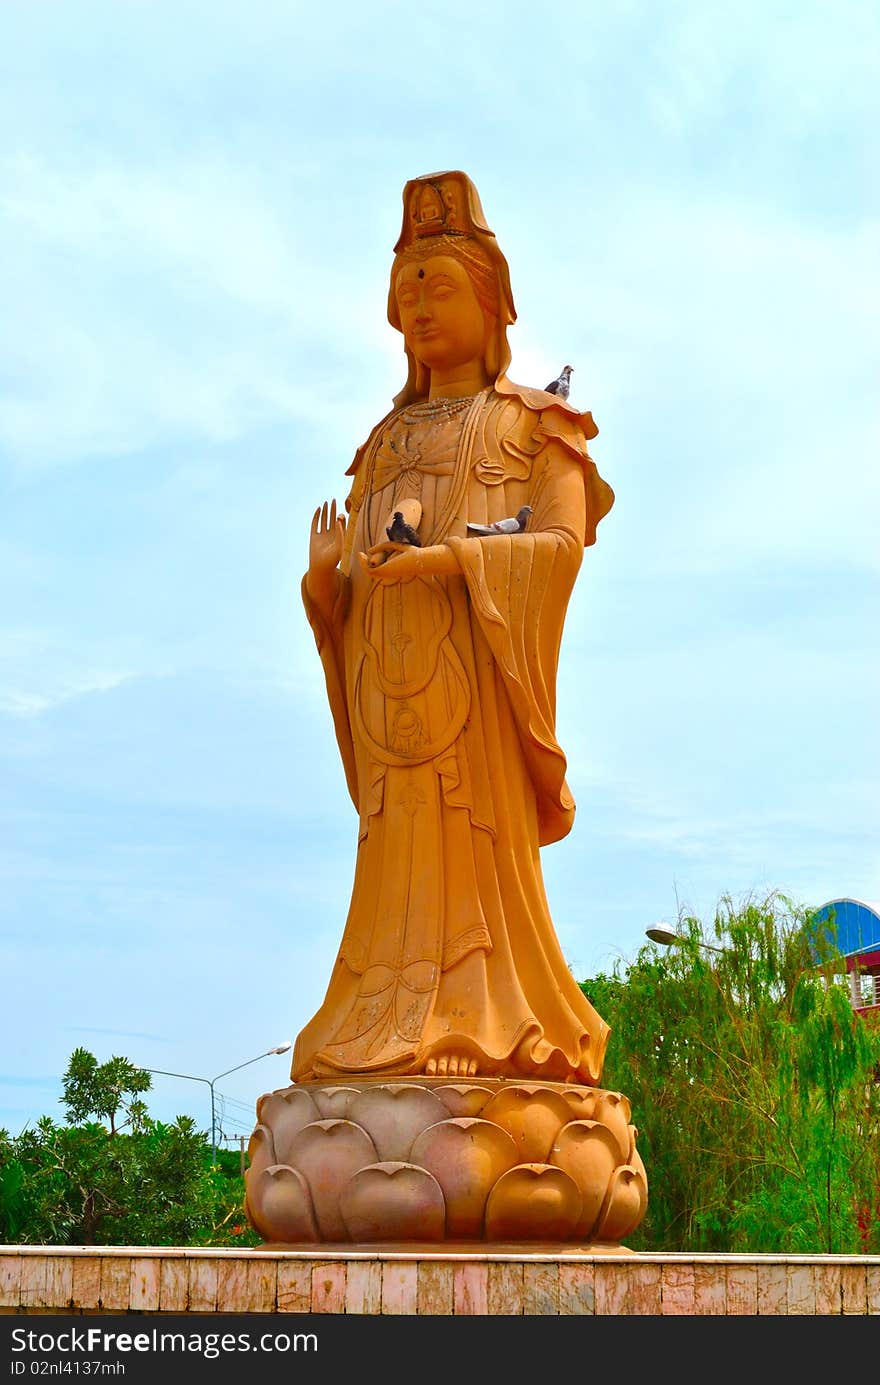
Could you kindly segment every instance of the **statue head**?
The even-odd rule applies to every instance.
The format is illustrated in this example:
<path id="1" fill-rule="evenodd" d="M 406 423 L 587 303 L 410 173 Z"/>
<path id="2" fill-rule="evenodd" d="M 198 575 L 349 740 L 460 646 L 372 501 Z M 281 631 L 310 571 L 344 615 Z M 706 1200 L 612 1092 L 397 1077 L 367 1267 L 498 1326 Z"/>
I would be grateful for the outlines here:
<path id="1" fill-rule="evenodd" d="M 403 192 L 403 225 L 396 245 L 388 299 L 388 319 L 397 330 L 405 331 L 398 291 L 402 282 L 422 270 L 429 260 L 453 281 L 461 278 L 462 270 L 482 315 L 482 355 L 486 374 L 492 383 L 506 371 L 511 357 L 505 329 L 516 319 L 507 263 L 485 219 L 476 188 L 466 174 L 456 171 L 428 175 L 408 181 Z M 419 360 L 407 344 L 408 378 L 403 390 L 394 399 L 398 406 L 426 397 L 430 386 L 430 351 L 419 351 Z"/>

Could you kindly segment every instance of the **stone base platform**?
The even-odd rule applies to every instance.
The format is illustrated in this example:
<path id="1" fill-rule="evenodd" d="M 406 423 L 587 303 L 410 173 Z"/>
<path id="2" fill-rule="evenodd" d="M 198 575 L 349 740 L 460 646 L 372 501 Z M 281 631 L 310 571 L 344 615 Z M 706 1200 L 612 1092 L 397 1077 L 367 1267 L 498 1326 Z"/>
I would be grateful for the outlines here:
<path id="1" fill-rule="evenodd" d="M 246 1179 L 246 1213 L 265 1243 L 302 1246 L 418 1242 L 480 1246 L 514 1242 L 614 1246 L 633 1233 L 645 1215 L 649 1189 L 625 1095 L 571 1083 L 521 1081 L 507 1078 L 463 1079 L 419 1076 L 398 1080 L 359 1078 L 298 1083 L 260 1098 Z"/>
<path id="2" fill-rule="evenodd" d="M 611 1253 L 529 1244 L 477 1252 L 446 1247 L 399 1247 L 233 1250 L 155 1247 L 82 1247 L 0 1246 L 0 1314 L 109 1314 L 256 1313 L 481 1316 L 687 1316 L 880 1315 L 880 1257 L 736 1255 L 633 1254 L 618 1248 Z"/>

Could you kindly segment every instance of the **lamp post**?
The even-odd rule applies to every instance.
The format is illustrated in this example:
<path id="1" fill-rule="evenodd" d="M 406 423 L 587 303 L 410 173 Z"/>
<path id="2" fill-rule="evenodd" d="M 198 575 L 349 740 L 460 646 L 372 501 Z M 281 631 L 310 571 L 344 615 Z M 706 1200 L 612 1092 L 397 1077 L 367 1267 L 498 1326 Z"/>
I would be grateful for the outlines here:
<path id="1" fill-rule="evenodd" d="M 192 1075 L 149 1068 L 142 1068 L 141 1070 L 160 1075 L 165 1075 L 183 1079 L 201 1082 L 209 1086 L 211 1098 L 211 1127 L 212 1165 L 216 1163 L 216 1155 L 217 1149 L 216 1138 L 215 1093 L 215 1083 L 224 1077 L 267 1056 L 286 1053 L 292 1046 L 291 1042 L 287 1041 L 272 1048 L 209 1079 Z"/>
<path id="2" fill-rule="evenodd" d="M 667 925 L 662 922 L 645 929 L 646 936 L 653 941 L 665 947 L 688 942 L 687 938 L 677 933 Z M 726 950 L 707 943 L 701 940 L 698 945 L 703 948 L 721 954 Z"/>

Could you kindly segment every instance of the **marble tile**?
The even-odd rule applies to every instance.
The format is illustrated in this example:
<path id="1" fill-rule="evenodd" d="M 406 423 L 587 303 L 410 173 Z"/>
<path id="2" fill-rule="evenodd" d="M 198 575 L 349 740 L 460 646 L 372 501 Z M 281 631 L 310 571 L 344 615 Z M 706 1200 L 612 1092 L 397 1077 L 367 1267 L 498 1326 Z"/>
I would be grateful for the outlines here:
<path id="1" fill-rule="evenodd" d="M 46 1285 L 48 1261 L 46 1257 L 28 1256 L 21 1258 L 20 1285 L 19 1299 L 21 1307 L 30 1309 L 44 1306 L 46 1299 Z"/>
<path id="2" fill-rule="evenodd" d="M 625 1283 L 625 1293 L 619 1311 L 624 1314 L 645 1316 L 652 1315 L 660 1315 L 662 1289 L 661 1266 L 654 1264 L 628 1266 L 626 1270 L 621 1265 L 619 1276 Z"/>
<path id="3" fill-rule="evenodd" d="M 378 1261 L 350 1261 L 347 1267 L 345 1310 L 346 1314 L 377 1315 L 381 1313 L 382 1303 L 382 1264 Z"/>
<path id="4" fill-rule="evenodd" d="M 593 1263 L 576 1264 L 563 1262 L 559 1267 L 559 1312 L 563 1315 L 594 1315 L 596 1311 L 596 1300 Z"/>
<path id="5" fill-rule="evenodd" d="M 527 1315 L 559 1315 L 559 1292 L 558 1265 L 554 1262 L 547 1263 L 526 1261 L 523 1268 L 523 1313 Z"/>
<path id="6" fill-rule="evenodd" d="M 30 1310 L 69 1311 L 73 1288 L 73 1264 L 70 1256 L 43 1255 L 21 1257 L 20 1305 Z"/>
<path id="7" fill-rule="evenodd" d="M 381 1310 L 383 1314 L 396 1315 L 415 1315 L 418 1311 L 418 1264 L 414 1261 L 405 1261 L 395 1262 L 389 1261 L 383 1265 Z"/>
<path id="8" fill-rule="evenodd" d="M 130 1310 L 134 1312 L 158 1312 L 160 1298 L 160 1285 L 161 1259 L 157 1257 L 135 1257 L 130 1260 L 130 1293 L 129 1302 Z"/>
<path id="9" fill-rule="evenodd" d="M 840 1266 L 836 1264 L 818 1262 L 814 1267 L 816 1298 L 816 1313 L 820 1315 L 837 1315 L 842 1313 L 842 1296 Z"/>
<path id="10" fill-rule="evenodd" d="M 809 1264 L 795 1264 L 787 1266 L 787 1302 L 789 1315 L 816 1315 L 816 1298 L 814 1268 Z"/>
<path id="11" fill-rule="evenodd" d="M 241 1258 L 218 1259 L 216 1308 L 218 1312 L 239 1313 L 245 1311 L 248 1290 L 247 1279 L 247 1262 Z"/>
<path id="12" fill-rule="evenodd" d="M 447 1262 L 434 1262 L 426 1261 L 420 1263 L 418 1269 L 417 1311 L 423 1315 L 451 1315 L 453 1311 L 453 1265 Z"/>
<path id="13" fill-rule="evenodd" d="M 755 1264 L 736 1263 L 718 1267 L 725 1271 L 727 1316 L 741 1315 L 755 1316 L 758 1312 L 757 1270 Z"/>
<path id="14" fill-rule="evenodd" d="M 195 1256 L 190 1260 L 189 1275 L 189 1311 L 204 1313 L 216 1311 L 217 1305 L 220 1261 L 207 1257 Z"/>
<path id="15" fill-rule="evenodd" d="M 456 1264 L 453 1273 L 453 1314 L 458 1315 L 467 1315 L 476 1316 L 488 1314 L 488 1264 L 484 1262 L 476 1262 L 468 1264 Z"/>
<path id="16" fill-rule="evenodd" d="M 867 1315 L 867 1279 L 865 1264 L 841 1265 L 842 1310 L 845 1315 Z"/>
<path id="17" fill-rule="evenodd" d="M 781 1263 L 763 1263 L 758 1266 L 757 1282 L 758 1292 L 758 1315 L 763 1316 L 780 1316 L 788 1314 L 788 1266 Z"/>
<path id="18" fill-rule="evenodd" d="M 159 1307 L 160 1312 L 183 1312 L 188 1310 L 189 1273 L 190 1264 L 186 1257 L 163 1258 L 160 1264 Z"/>
<path id="19" fill-rule="evenodd" d="M 277 1282 L 277 1261 L 266 1257 L 249 1259 L 246 1263 L 247 1268 L 246 1283 L 246 1305 L 244 1312 L 271 1313 L 276 1310 Z"/>
<path id="20" fill-rule="evenodd" d="M 694 1266 L 690 1263 L 672 1263 L 662 1264 L 661 1279 L 661 1314 L 666 1315 L 693 1315 L 695 1310 L 695 1289 Z"/>
<path id="21" fill-rule="evenodd" d="M 524 1265 L 520 1262 L 505 1262 L 488 1263 L 487 1296 L 488 1312 L 493 1316 L 521 1316 L 524 1311 Z"/>
<path id="22" fill-rule="evenodd" d="M 698 1264 L 694 1265 L 694 1314 L 699 1315 L 726 1315 L 726 1276 L 723 1272 L 724 1266 L 716 1264 Z"/>
<path id="23" fill-rule="evenodd" d="M 72 1299 L 74 1309 L 97 1312 L 100 1308 L 101 1264 L 100 1254 L 87 1252 L 75 1257 L 73 1261 Z"/>
<path id="24" fill-rule="evenodd" d="M 20 1304 L 22 1257 L 18 1255 L 0 1255 L 0 1309 L 16 1309 Z"/>
<path id="25" fill-rule="evenodd" d="M 131 1257 L 104 1255 L 101 1260 L 101 1275 L 100 1296 L 101 1306 L 104 1311 L 128 1313 L 130 1307 L 131 1285 Z"/>
<path id="26" fill-rule="evenodd" d="M 303 1313 L 310 1312 L 312 1288 L 312 1262 L 297 1260 L 279 1260 L 277 1270 L 277 1300 L 278 1312 Z"/>
<path id="27" fill-rule="evenodd" d="M 315 1313 L 324 1313 L 341 1314 L 345 1312 L 346 1276 L 346 1261 L 335 1261 L 333 1262 L 321 1262 L 314 1264 L 312 1271 L 311 1311 Z"/>

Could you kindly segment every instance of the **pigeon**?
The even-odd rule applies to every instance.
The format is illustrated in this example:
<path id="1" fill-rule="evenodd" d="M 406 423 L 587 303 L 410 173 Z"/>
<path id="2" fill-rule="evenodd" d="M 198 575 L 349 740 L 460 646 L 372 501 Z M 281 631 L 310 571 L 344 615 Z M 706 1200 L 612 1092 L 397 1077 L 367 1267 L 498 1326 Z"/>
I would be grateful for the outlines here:
<path id="1" fill-rule="evenodd" d="M 415 528 L 406 521 L 402 512 L 398 510 L 393 513 L 392 523 L 385 529 L 389 541 L 421 547 L 421 541 Z"/>
<path id="2" fill-rule="evenodd" d="M 527 505 L 521 508 L 515 517 L 506 518 L 489 525 L 467 524 L 468 533 L 485 536 L 512 534 L 524 531 L 533 511 L 531 506 Z"/>
<path id="3" fill-rule="evenodd" d="M 558 378 L 550 382 L 545 388 L 545 392 L 556 395 L 563 400 L 567 400 L 570 392 L 570 377 L 574 367 L 565 364 Z"/>

